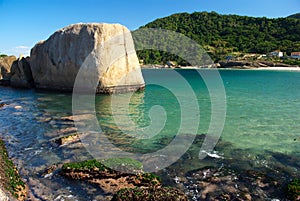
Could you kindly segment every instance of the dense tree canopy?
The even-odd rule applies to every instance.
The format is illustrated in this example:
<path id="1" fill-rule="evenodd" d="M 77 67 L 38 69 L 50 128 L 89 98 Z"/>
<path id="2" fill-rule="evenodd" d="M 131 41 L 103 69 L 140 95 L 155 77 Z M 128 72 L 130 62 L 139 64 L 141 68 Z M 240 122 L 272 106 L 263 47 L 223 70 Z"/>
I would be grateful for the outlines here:
<path id="1" fill-rule="evenodd" d="M 174 14 L 170 16 L 156 20 L 140 28 L 155 28 L 171 30 L 181 33 L 191 38 L 203 47 L 216 62 L 235 52 L 248 53 L 259 53 L 264 54 L 276 50 L 280 50 L 289 54 L 294 51 L 300 51 L 300 19 L 290 18 L 292 17 L 271 19 L 264 17 L 252 17 L 233 15 L 221 15 L 215 12 L 196 12 L 191 14 L 185 13 Z M 176 59 L 175 57 L 164 52 L 160 51 L 152 51 L 144 50 L 142 51 L 138 51 L 139 58 L 144 60 L 145 63 L 158 63 L 163 62 L 168 59 Z"/>
<path id="2" fill-rule="evenodd" d="M 295 18 L 300 19 L 300 13 L 296 13 L 298 14 L 294 14 L 290 16 L 288 17 L 290 18 Z"/>

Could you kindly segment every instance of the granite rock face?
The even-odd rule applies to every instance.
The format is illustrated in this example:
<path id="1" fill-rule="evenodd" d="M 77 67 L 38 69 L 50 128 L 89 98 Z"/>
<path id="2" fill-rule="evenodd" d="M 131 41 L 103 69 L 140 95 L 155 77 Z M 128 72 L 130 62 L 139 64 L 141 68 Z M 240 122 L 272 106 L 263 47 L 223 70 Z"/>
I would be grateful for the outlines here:
<path id="1" fill-rule="evenodd" d="M 80 83 L 88 86 L 95 85 L 97 93 L 109 93 L 131 91 L 139 90 L 144 87 L 144 80 L 142 76 L 140 67 L 130 32 L 126 27 L 118 24 L 107 24 L 91 23 L 89 24 L 74 24 L 57 31 L 46 40 L 38 43 L 31 51 L 31 57 L 30 62 L 32 73 L 36 88 L 52 90 L 68 91 L 72 91 L 77 74 L 80 72 L 81 78 Z"/>
<path id="2" fill-rule="evenodd" d="M 32 73 L 31 70 L 29 62 L 29 57 L 26 58 L 22 57 L 15 61 L 14 61 L 11 67 L 11 73 L 10 84 L 12 87 L 25 88 L 32 88 L 34 84 L 33 83 Z"/>
<path id="3" fill-rule="evenodd" d="M 10 74 L 12 64 L 16 59 L 16 57 L 14 56 L 8 56 L 0 58 L 0 80 L 10 80 L 11 75 Z"/>

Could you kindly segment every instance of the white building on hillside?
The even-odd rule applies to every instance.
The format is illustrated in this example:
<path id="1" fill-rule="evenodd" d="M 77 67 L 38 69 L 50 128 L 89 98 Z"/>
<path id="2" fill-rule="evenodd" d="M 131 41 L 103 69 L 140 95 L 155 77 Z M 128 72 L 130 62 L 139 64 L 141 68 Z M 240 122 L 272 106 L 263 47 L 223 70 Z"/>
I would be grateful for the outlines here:
<path id="1" fill-rule="evenodd" d="M 269 53 L 270 56 L 277 57 L 283 57 L 283 52 L 279 51 L 280 50 L 276 50 L 274 51 Z"/>

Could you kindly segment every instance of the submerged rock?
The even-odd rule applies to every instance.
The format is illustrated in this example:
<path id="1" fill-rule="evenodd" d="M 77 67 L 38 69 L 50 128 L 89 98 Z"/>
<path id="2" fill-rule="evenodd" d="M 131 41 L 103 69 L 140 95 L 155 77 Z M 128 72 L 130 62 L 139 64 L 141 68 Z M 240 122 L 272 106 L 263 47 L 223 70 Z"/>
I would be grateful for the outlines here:
<path id="1" fill-rule="evenodd" d="M 80 137 L 78 133 L 71 133 L 73 134 L 69 134 L 64 136 L 60 136 L 50 140 L 50 144 L 54 146 L 55 147 L 61 146 L 63 145 L 67 145 L 73 143 L 78 142 L 80 141 Z"/>
<path id="2" fill-rule="evenodd" d="M 264 170 L 253 170 L 241 171 L 228 168 L 222 167 L 206 167 L 190 171 L 186 174 L 176 175 L 169 173 L 169 177 L 174 178 L 174 183 L 172 185 L 187 193 L 190 200 L 250 200 L 270 200 L 274 198 L 284 200 L 286 197 L 284 190 L 285 182 L 281 178 L 271 174 L 272 173 Z"/>
<path id="3" fill-rule="evenodd" d="M 5 106 L 7 105 L 4 103 L 0 103 L 0 108 L 4 107 Z"/>
<path id="4" fill-rule="evenodd" d="M 77 74 L 82 66 L 85 77 L 81 81 L 83 85 L 95 87 L 98 93 L 109 93 L 131 91 L 135 91 L 144 87 L 144 81 L 142 76 L 140 67 L 130 32 L 126 27 L 118 24 L 107 24 L 92 23 L 88 24 L 74 24 L 57 31 L 48 40 L 38 43 L 31 51 L 31 59 L 30 63 L 36 88 L 53 90 L 72 91 Z M 92 80 L 98 81 L 98 86 L 93 86 L 96 84 Z"/>

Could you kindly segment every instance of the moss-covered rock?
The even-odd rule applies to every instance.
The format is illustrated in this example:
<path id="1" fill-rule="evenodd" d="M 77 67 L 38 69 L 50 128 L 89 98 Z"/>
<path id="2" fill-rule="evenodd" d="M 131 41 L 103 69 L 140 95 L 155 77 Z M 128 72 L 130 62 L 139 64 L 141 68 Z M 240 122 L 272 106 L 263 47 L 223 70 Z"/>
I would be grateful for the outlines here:
<path id="1" fill-rule="evenodd" d="M 97 168 L 98 171 L 104 171 L 106 168 L 103 164 L 98 161 L 94 159 L 95 160 L 90 160 L 86 161 L 78 162 L 67 163 L 62 166 L 62 169 L 63 173 L 71 171 L 75 171 L 90 170 Z"/>
<path id="2" fill-rule="evenodd" d="M 100 161 L 94 160 L 85 161 L 81 162 L 68 163 L 63 165 L 61 173 L 65 176 L 73 179 L 84 180 L 97 185 L 101 188 L 104 192 L 113 194 L 120 190 L 124 188 L 145 187 L 159 187 L 161 184 L 159 177 L 153 174 L 147 173 L 143 173 L 142 164 L 141 162 L 128 158 L 113 158 L 109 159 L 105 159 Z"/>
<path id="3" fill-rule="evenodd" d="M 140 162 L 130 158 L 109 158 L 111 159 L 95 160 L 96 159 L 86 161 L 69 163 L 64 164 L 62 168 L 63 172 L 69 171 L 70 170 L 74 171 L 91 170 L 97 168 L 97 171 L 103 171 L 118 172 L 131 173 L 138 174 L 143 173 L 143 164 Z"/>
<path id="4" fill-rule="evenodd" d="M 186 195 L 181 191 L 177 189 L 168 187 L 160 187 L 158 188 L 154 187 L 150 187 L 148 188 L 138 188 L 126 189 L 122 189 L 117 192 L 112 199 L 112 201 L 133 201 L 131 200 L 140 201 L 187 201 L 188 199 Z"/>
<path id="5" fill-rule="evenodd" d="M 145 173 L 143 174 L 142 174 L 140 178 L 141 178 L 141 182 L 145 184 L 150 184 L 152 186 L 156 186 L 161 184 L 161 180 L 160 177 L 152 173 Z"/>
<path id="6" fill-rule="evenodd" d="M 295 179 L 289 183 L 287 187 L 287 193 L 288 199 L 293 200 L 293 201 L 300 200 L 300 181 L 299 179 Z"/>
<path id="7" fill-rule="evenodd" d="M 26 184 L 24 183 L 19 175 L 17 170 L 12 161 L 8 158 L 8 154 L 3 141 L 0 138 L 0 188 L 3 188 L 10 192 L 13 196 L 19 200 L 25 200 L 27 192 L 26 188 Z"/>

